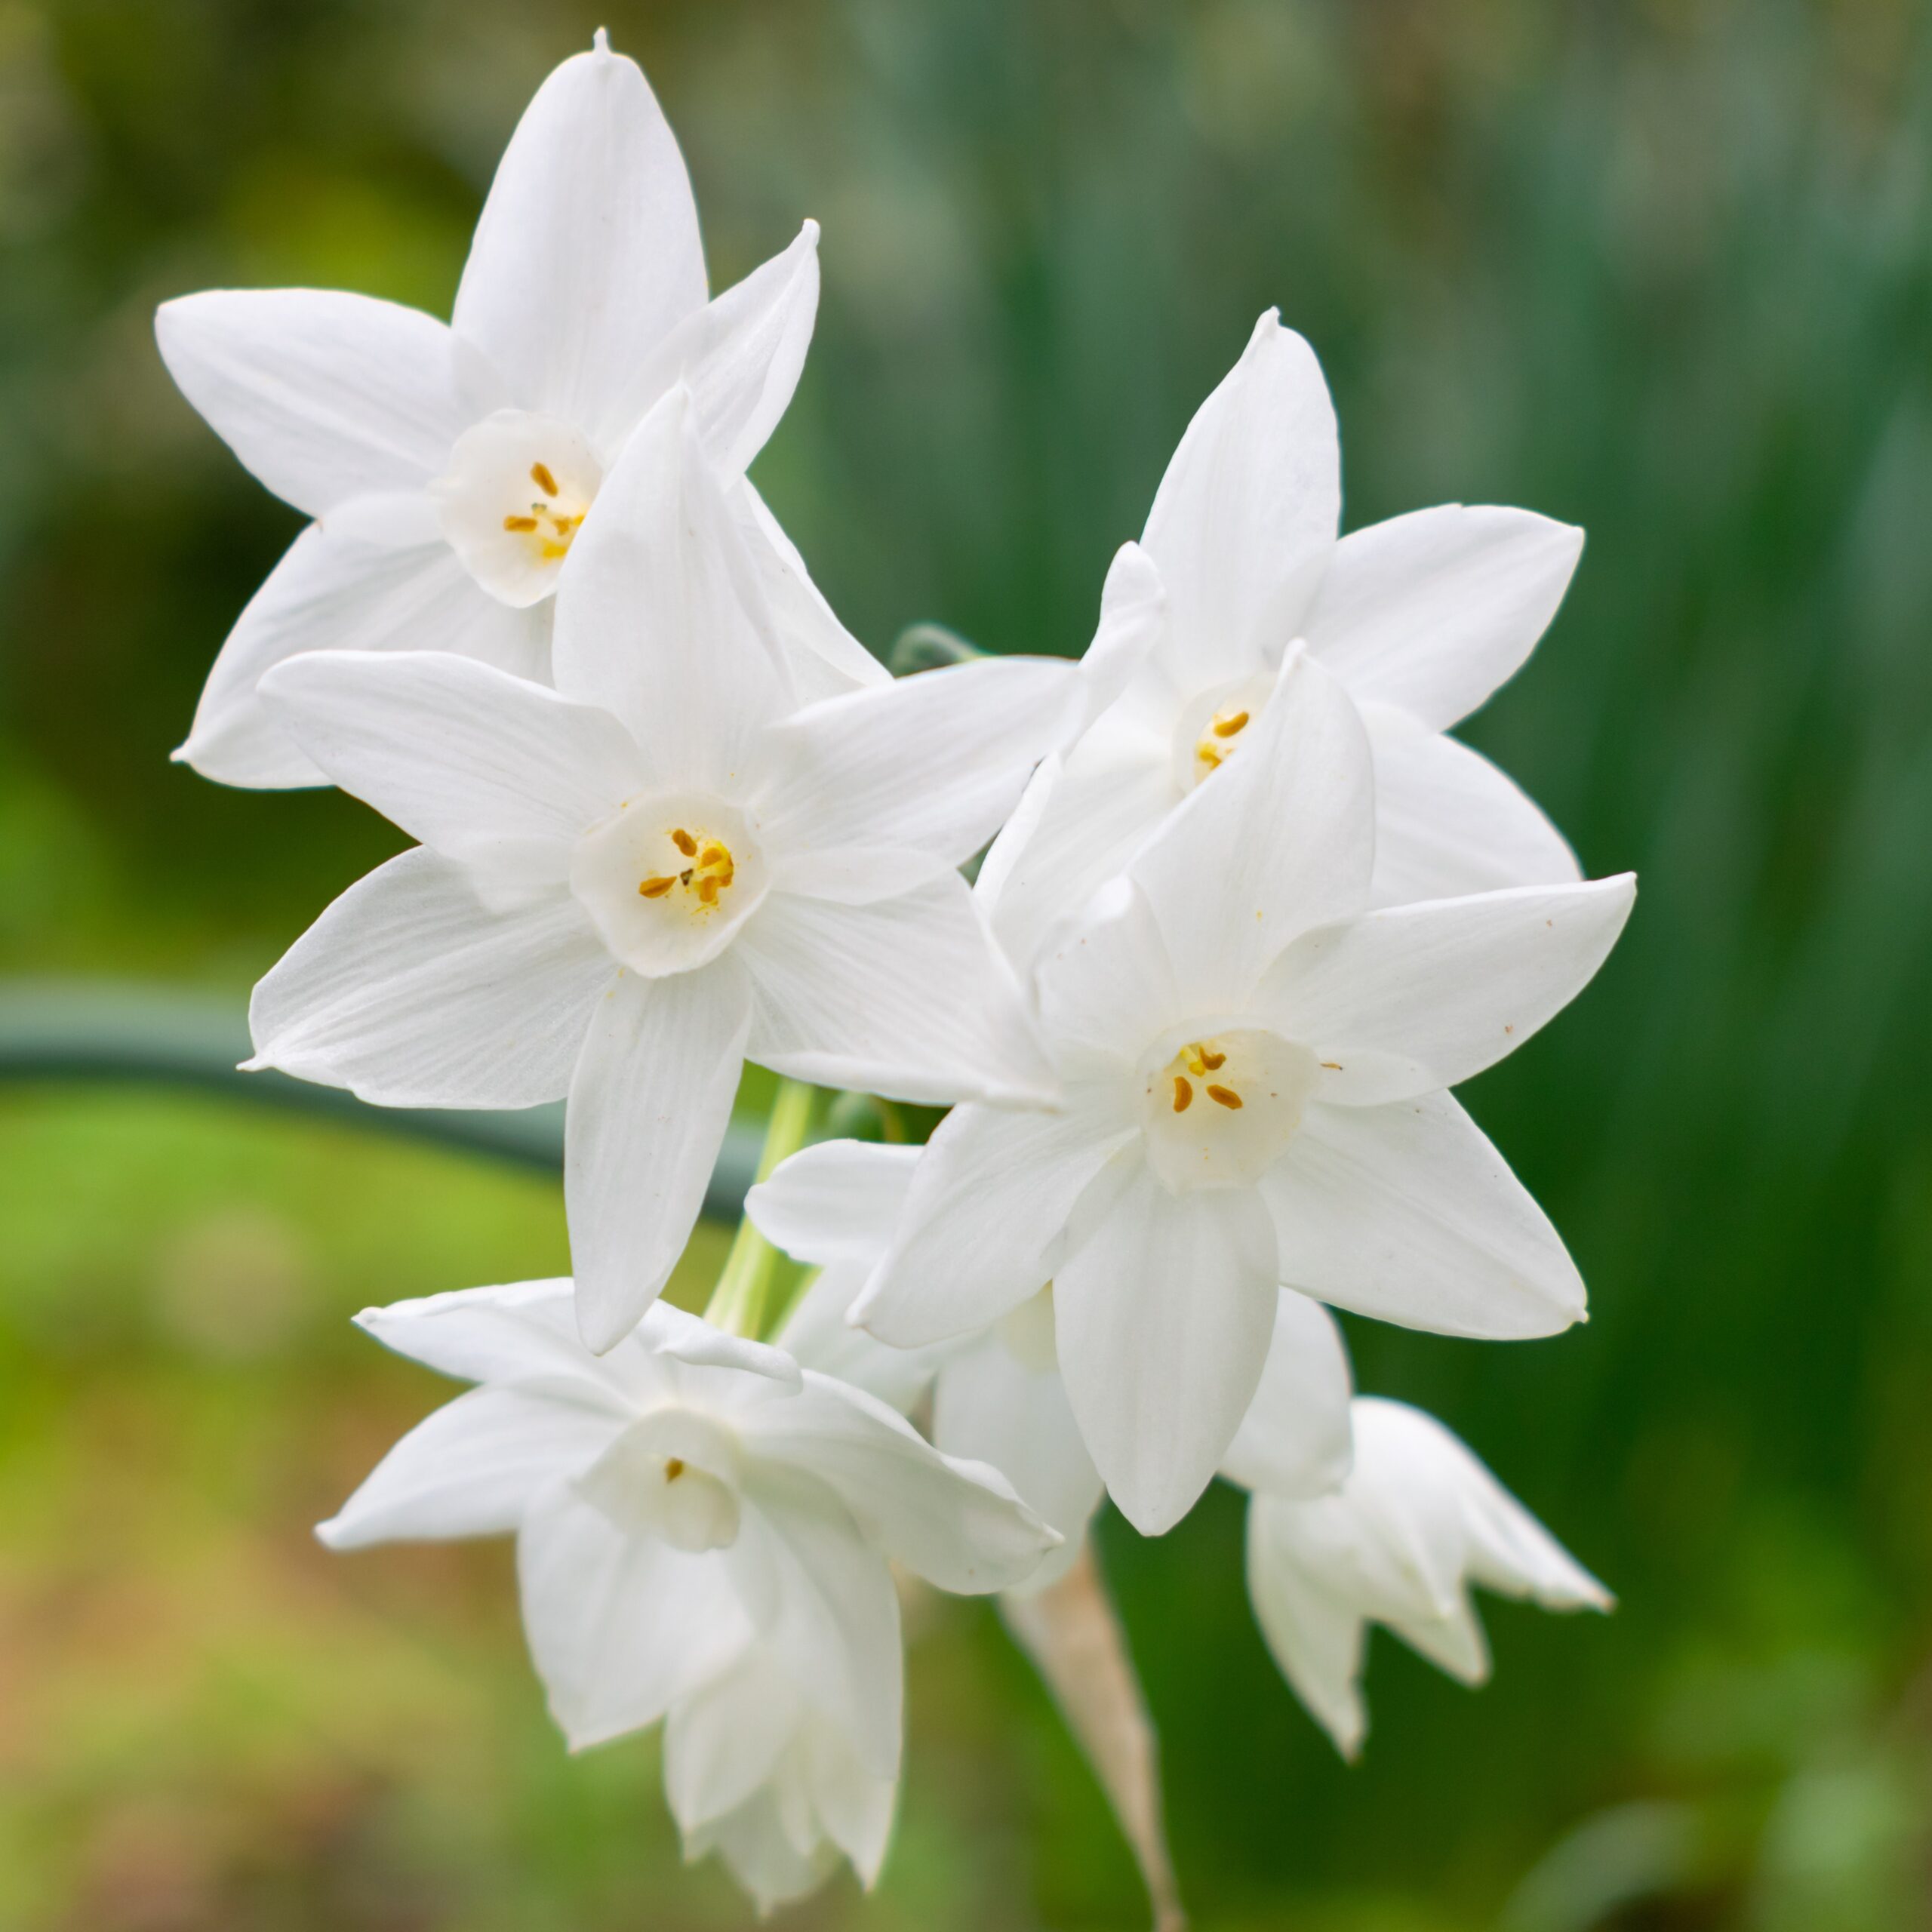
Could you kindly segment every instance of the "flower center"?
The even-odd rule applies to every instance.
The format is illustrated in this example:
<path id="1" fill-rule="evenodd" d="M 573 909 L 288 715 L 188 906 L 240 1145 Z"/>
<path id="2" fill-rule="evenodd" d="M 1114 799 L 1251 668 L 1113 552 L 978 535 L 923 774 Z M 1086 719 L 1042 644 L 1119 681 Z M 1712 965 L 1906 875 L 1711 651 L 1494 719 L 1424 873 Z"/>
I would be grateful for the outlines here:
<path id="1" fill-rule="evenodd" d="M 471 427 L 454 445 L 448 469 L 431 487 L 444 535 L 477 582 L 499 601 L 521 608 L 548 596 L 603 479 L 601 466 L 580 432 L 560 420 L 517 411 L 502 411 Z"/>
<path id="2" fill-rule="evenodd" d="M 1236 1028 L 1194 1034 L 1175 1044 L 1171 1035 L 1155 1046 L 1143 1061 L 1143 1122 L 1150 1161 L 1161 1179 L 1174 1190 L 1249 1185 L 1278 1158 L 1299 1128 L 1304 1103 L 1319 1076 L 1314 1057 L 1306 1048 L 1260 1029 Z"/>
<path id="3" fill-rule="evenodd" d="M 1241 747 L 1270 696 L 1275 679 L 1272 672 L 1246 678 L 1198 694 L 1182 709 L 1174 734 L 1171 758 L 1174 779 L 1178 790 L 1184 794 L 1222 767 Z"/>
<path id="4" fill-rule="evenodd" d="M 740 1524 L 741 1449 L 734 1433 L 707 1413 L 678 1406 L 668 1406 L 645 1414 L 616 1438 L 591 1467 L 574 1479 L 577 1493 L 627 1534 L 655 1537 L 681 1550 L 697 1553 L 728 1546 L 736 1540 Z"/>
<path id="5" fill-rule="evenodd" d="M 767 871 L 749 823 L 742 813 L 718 800 L 683 793 L 666 793 L 632 798 L 581 840 L 571 864 L 571 885 L 617 958 L 643 974 L 659 977 L 701 966 L 721 951 L 764 896 Z"/>
<path id="6" fill-rule="evenodd" d="M 718 908 L 721 894 L 733 885 L 737 872 L 730 849 L 720 838 L 701 838 L 683 827 L 675 827 L 668 834 L 677 855 L 691 862 L 674 872 L 654 874 L 640 881 L 637 889 L 640 897 L 650 900 L 665 900 L 678 891 L 691 895 L 696 903 L 688 909 L 702 915 Z"/>

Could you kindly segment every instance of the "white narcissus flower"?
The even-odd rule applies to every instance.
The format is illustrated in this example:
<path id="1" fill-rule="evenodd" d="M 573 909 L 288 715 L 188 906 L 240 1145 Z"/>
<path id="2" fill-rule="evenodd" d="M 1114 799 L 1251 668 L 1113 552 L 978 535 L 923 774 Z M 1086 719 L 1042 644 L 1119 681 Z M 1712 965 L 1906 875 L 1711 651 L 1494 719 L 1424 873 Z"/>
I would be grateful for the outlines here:
<path id="1" fill-rule="evenodd" d="M 605 1349 L 636 1321 L 682 1251 L 723 1135 L 745 1057 L 796 1078 L 925 1101 L 1048 1101 L 1053 1087 L 1022 999 L 957 870 L 1008 811 L 1032 765 L 1092 700 L 1094 678 L 1066 661 L 992 659 L 801 705 L 752 569 L 678 391 L 657 406 L 613 472 L 557 601 L 554 691 L 448 653 L 312 653 L 276 669 L 262 691 L 318 769 L 423 841 L 342 896 L 257 987 L 251 1006 L 255 1060 L 386 1105 L 518 1108 L 568 1096 L 565 1191 L 584 1335 Z"/>
<path id="2" fill-rule="evenodd" d="M 1008 1478 L 1023 1500 L 1067 1540 L 1016 1589 L 1029 1595 L 1054 1583 L 1076 1557 L 1080 1540 L 1103 1495 L 1103 1484 L 1069 1407 L 1056 1353 L 1053 1291 L 1047 1284 L 980 1334 L 912 1350 L 897 1350 L 853 1327 L 847 1318 L 853 1301 L 892 1245 L 921 1150 L 835 1140 L 809 1148 L 786 1161 L 749 1194 L 746 1211 L 770 1241 L 821 1271 L 786 1323 L 780 1340 L 795 1358 L 864 1388 L 903 1411 L 931 1389 L 933 1440 L 944 1453 L 992 1463 Z M 1333 1318 L 1315 1302 L 1281 1290 L 1258 1389 L 1220 1469 L 1231 1481 L 1284 1495 L 1316 1496 L 1334 1489 L 1349 1468 L 1349 1366 Z"/>
<path id="3" fill-rule="evenodd" d="M 634 426 L 678 382 L 691 387 L 703 445 L 724 474 L 740 477 L 789 402 L 810 340 L 819 293 L 815 223 L 789 249 L 709 303 L 696 207 L 675 138 L 639 69 L 609 51 L 600 30 L 595 49 L 565 62 L 531 100 L 503 159 L 482 214 L 448 325 L 417 311 L 352 294 L 306 290 L 211 291 L 163 304 L 156 327 L 163 359 L 186 395 L 262 482 L 314 519 L 244 611 L 210 675 L 189 739 L 177 755 L 210 779 L 263 788 L 319 784 L 324 776 L 256 700 L 261 676 L 291 655 L 322 648 L 450 650 L 529 678 L 549 675 L 551 598 L 582 525 Z"/>
<path id="4" fill-rule="evenodd" d="M 918 1166 L 894 1245 L 852 1310 L 880 1338 L 907 1347 L 986 1329 L 1053 1281 L 1057 1356 L 1080 1432 L 1115 1502 L 1144 1533 L 1159 1533 L 1183 1515 L 1220 1464 L 1255 1393 L 1276 1315 L 1278 1284 L 1339 1306 L 1437 1332 L 1506 1339 L 1555 1333 L 1583 1315 L 1583 1284 L 1553 1227 L 1448 1091 L 1523 1043 L 1587 983 L 1620 932 L 1634 897 L 1633 879 L 1513 890 L 1368 912 L 1374 834 L 1370 752 L 1356 711 L 1327 672 L 1300 656 L 1251 728 L 1241 754 L 1191 794 L 1036 971 L 1039 1023 L 1065 1094 L 1054 1112 L 957 1107 L 936 1132 Z"/>
<path id="5" fill-rule="evenodd" d="M 1381 1623 L 1443 1670 L 1472 1685 L 1487 1678 L 1489 1654 L 1468 1593 L 1472 1584 L 1555 1610 L 1611 1609 L 1610 1593 L 1575 1562 L 1457 1438 L 1430 1416 L 1401 1403 L 1364 1396 L 1353 1403 L 1354 1468 L 1336 1495 L 1297 1500 L 1257 1492 L 1251 1500 L 1247 1528 L 1247 1579 L 1254 1609 L 1273 1655 L 1297 1694 L 1346 1758 L 1357 1754 L 1367 1727 L 1361 1687 L 1367 1623 Z"/>
<path id="6" fill-rule="evenodd" d="M 590 1356 L 574 1331 L 571 1283 L 561 1279 L 463 1291 L 364 1312 L 358 1324 L 395 1351 L 477 1386 L 440 1408 L 401 1440 L 318 1535 L 336 1549 L 398 1540 L 515 1534 L 526 1635 L 554 1717 L 577 1749 L 666 1720 L 666 1792 L 692 1856 L 715 1846 L 766 1904 L 805 1890 L 843 1852 L 869 1883 L 884 1854 L 903 1736 L 903 1647 L 891 1559 L 947 1591 L 984 1593 L 1019 1581 L 1057 1540 L 995 1471 L 943 1456 L 873 1398 L 663 1303 L 608 1355 Z"/>
<path id="7" fill-rule="evenodd" d="M 1241 359 L 1195 415 L 1167 470 L 1138 548 L 1148 595 L 1161 599 L 1158 641 L 1122 696 L 1065 758 L 1036 778 L 1038 826 L 1002 899 L 998 927 L 1012 957 L 1030 961 L 1053 926 L 1124 865 L 1138 845 L 1204 778 L 1244 752 L 1285 657 L 1298 639 L 1346 691 L 1367 727 L 1375 765 L 1377 860 L 1372 903 L 1388 905 L 1513 885 L 1574 881 L 1580 874 L 1573 854 L 1537 807 L 1487 760 L 1444 734 L 1518 669 L 1558 609 L 1581 549 L 1581 531 L 1521 509 L 1450 505 L 1404 515 L 1340 539 L 1340 459 L 1334 410 L 1314 352 L 1271 311 L 1263 316 Z"/>

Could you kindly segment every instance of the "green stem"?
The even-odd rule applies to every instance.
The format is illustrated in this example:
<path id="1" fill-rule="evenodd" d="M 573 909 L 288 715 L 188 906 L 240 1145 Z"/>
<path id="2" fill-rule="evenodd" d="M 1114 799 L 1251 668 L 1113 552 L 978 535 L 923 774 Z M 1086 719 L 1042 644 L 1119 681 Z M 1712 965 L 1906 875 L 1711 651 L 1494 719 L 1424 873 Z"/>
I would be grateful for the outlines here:
<path id="1" fill-rule="evenodd" d="M 783 1258 L 746 1217 L 741 1220 L 703 1318 L 715 1327 L 754 1340 L 761 1337 L 771 1284 Z M 757 1182 L 766 1180 L 780 1162 L 804 1146 L 810 1130 L 815 1095 L 811 1085 L 788 1079 L 782 1081 L 771 1110 L 755 1176 Z"/>

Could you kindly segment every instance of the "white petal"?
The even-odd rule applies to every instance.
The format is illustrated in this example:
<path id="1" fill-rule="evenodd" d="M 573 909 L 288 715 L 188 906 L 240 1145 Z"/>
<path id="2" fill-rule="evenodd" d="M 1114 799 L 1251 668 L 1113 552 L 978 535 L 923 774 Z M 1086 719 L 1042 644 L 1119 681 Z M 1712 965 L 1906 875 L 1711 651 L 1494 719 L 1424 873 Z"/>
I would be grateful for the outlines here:
<path id="1" fill-rule="evenodd" d="M 607 420 L 652 346 L 706 300 L 706 277 L 695 205 L 677 143 L 641 72 L 632 61 L 601 48 L 568 59 L 547 78 L 525 110 L 502 158 L 475 232 L 454 309 L 454 330 L 483 349 L 512 385 L 517 405 L 571 420 L 597 439 L 620 426 Z"/>
<path id="2" fill-rule="evenodd" d="M 549 612 L 513 611 L 483 593 L 445 545 L 395 549 L 348 537 L 315 525 L 304 531 L 248 603 L 225 643 L 204 688 L 189 739 L 174 755 L 214 782 L 263 789 L 322 784 L 326 777 L 256 697 L 263 673 L 295 654 L 323 649 L 457 651 L 521 676 L 548 675 Z"/>
<path id="3" fill-rule="evenodd" d="M 159 351 L 179 387 L 249 469 L 275 494 L 315 517 L 369 492 L 421 488 L 439 472 L 457 436 L 499 401 L 489 374 L 439 321 L 416 310 L 355 294 L 297 290 L 209 291 L 164 303 L 155 317 Z"/>
<path id="4" fill-rule="evenodd" d="M 310 652 L 270 672 L 261 694 L 317 765 L 340 786 L 445 857 L 491 875 L 512 875 L 519 881 L 565 881 L 575 846 L 586 829 L 614 810 L 639 783 L 640 755 L 611 714 L 564 698 L 547 688 L 444 652 Z"/>
<path id="5" fill-rule="evenodd" d="M 691 390 L 700 439 L 726 471 L 740 474 L 761 448 L 792 399 L 811 340 L 819 298 L 818 225 L 808 220 L 793 244 L 681 323 L 657 346 L 632 381 L 627 398 L 607 414 L 606 420 L 626 426 L 640 418 L 674 384 L 682 380 Z"/>
<path id="6" fill-rule="evenodd" d="M 986 841 L 1017 802 L 1034 765 L 1066 734 L 1082 697 L 1078 668 L 1064 660 L 990 658 L 939 669 L 817 703 L 771 728 L 767 741 L 771 768 L 760 814 L 774 863 L 783 879 L 788 860 L 844 847 L 897 846 L 928 855 L 929 877 L 960 866 Z"/>
<path id="7" fill-rule="evenodd" d="M 1377 905 L 1395 905 L 1518 885 L 1572 883 L 1583 875 L 1574 853 L 1540 809 L 1504 774 L 1472 749 L 1441 734 L 1428 732 L 1383 706 L 1364 709 L 1375 764 L 1377 858 L 1371 899 Z"/>
<path id="8" fill-rule="evenodd" d="M 897 1780 L 876 1776 L 866 1770 L 842 1730 L 815 1713 L 807 1722 L 806 1744 L 814 1804 L 826 1832 L 850 1860 L 862 1884 L 869 1888 L 877 1879 L 889 1841 L 897 1792 Z"/>
<path id="9" fill-rule="evenodd" d="M 1319 1305 L 1291 1289 L 1281 1289 L 1260 1385 L 1220 1467 L 1223 1475 L 1247 1488 L 1294 1497 L 1317 1497 L 1337 1489 L 1349 1472 L 1352 1456 L 1350 1420 L 1352 1378 L 1345 1346 L 1334 1320 Z"/>
<path id="10" fill-rule="evenodd" d="M 1166 582 L 1174 621 L 1172 649 L 1195 690 L 1246 674 L 1257 667 L 1260 651 L 1291 637 L 1334 548 L 1340 512 L 1340 458 L 1334 410 L 1313 351 L 1271 310 L 1260 318 L 1242 358 L 1196 414 L 1163 478 L 1142 540 Z"/>
<path id="11" fill-rule="evenodd" d="M 863 1762 L 877 1776 L 896 1776 L 901 1737 L 903 1663 L 897 1598 L 884 1558 L 866 1543 L 836 1494 L 816 1478 L 761 1459 L 747 1463 L 746 1526 L 727 1556 L 743 1601 L 752 1610 L 764 1638 L 794 1681 L 810 1687 L 814 1703 L 849 1732 Z"/>
<path id="12" fill-rule="evenodd" d="M 1177 801 L 1167 743 L 1137 728 L 1120 728 L 1109 717 L 1087 734 L 1060 768 L 1044 764 L 1027 795 L 988 856 L 980 879 L 996 935 L 1011 958 L 1022 967 L 1033 964 L 1064 924 L 1076 920 L 1099 888 L 1116 875 L 1158 829 Z"/>
<path id="13" fill-rule="evenodd" d="M 1165 585 L 1152 559 L 1140 545 L 1128 542 L 1116 552 L 1103 584 L 1100 615 L 1095 634 L 1080 663 L 1084 697 L 1077 726 L 1083 731 L 1091 727 L 1122 695 L 1164 632 L 1169 616 Z"/>
<path id="14" fill-rule="evenodd" d="M 621 1407 L 521 1389 L 483 1387 L 467 1392 L 437 1411 L 401 1439 L 333 1518 L 318 1527 L 317 1535 L 329 1547 L 341 1549 L 397 1540 L 456 1538 L 506 1533 L 518 1528 L 534 1500 L 553 1483 L 594 1463 L 629 1419 Z"/>
<path id="15" fill-rule="evenodd" d="M 808 1895 L 826 1881 L 837 1867 L 837 1854 L 832 1846 L 817 1839 L 802 1852 L 794 1843 L 789 1818 L 778 1792 L 768 1785 L 733 1813 L 685 1835 L 685 1856 L 691 1862 L 715 1850 L 724 1859 L 737 1884 L 749 1894 L 761 1918 Z"/>
<path id="16" fill-rule="evenodd" d="M 1085 918 L 1056 938 L 1036 968 L 1042 1029 L 1057 1048 L 1076 1046 L 1115 1057 L 1129 1069 L 1164 1031 L 1190 1017 L 1190 1006 L 1176 974 L 1161 928 L 1145 893 L 1131 878 L 1123 877 L 1101 891 Z"/>
<path id="17" fill-rule="evenodd" d="M 666 1798 L 681 1831 L 689 1833 L 737 1808 L 771 1777 L 805 1716 L 798 1691 L 765 1647 L 755 1643 L 718 1675 L 678 1703 L 669 1713 L 664 1737 L 663 1759 Z"/>
<path id="18" fill-rule="evenodd" d="M 1381 910 L 1302 935 L 1269 970 L 1256 994 L 1255 1008 L 1284 1036 L 1306 1043 L 1340 1070 L 1322 1089 L 1324 1100 L 1343 1104 L 1379 1104 L 1456 1085 L 1506 1056 L 1540 1029 L 1583 989 L 1609 954 L 1635 903 L 1634 874 L 1560 888 L 1526 888 Z"/>
<path id="19" fill-rule="evenodd" d="M 748 1376 L 777 1383 L 787 1391 L 794 1392 L 801 1386 L 798 1365 L 784 1349 L 717 1328 L 700 1317 L 660 1300 L 651 1306 L 635 1336 L 638 1344 L 658 1356 L 702 1369 L 728 1371 L 734 1380 Z"/>
<path id="20" fill-rule="evenodd" d="M 697 971 L 656 980 L 626 973 L 597 1001 L 571 1084 L 566 1126 L 565 1189 L 580 1329 L 587 1346 L 600 1354 L 617 1344 L 645 1314 L 678 1261 L 696 1220 L 725 1131 L 743 1067 L 750 1001 L 743 977 L 729 957 Z"/>
<path id="21" fill-rule="evenodd" d="M 1340 541 L 1302 629 L 1311 649 L 1360 700 L 1396 706 L 1433 731 L 1444 730 L 1474 710 L 1520 668 L 1557 611 L 1582 551 L 1583 532 L 1531 512 L 1507 508 L 1452 505 L 1410 513 L 1353 533 Z"/>
<path id="22" fill-rule="evenodd" d="M 567 1277 L 451 1291 L 365 1309 L 354 1318 L 357 1325 L 388 1349 L 446 1375 L 480 1383 L 538 1384 L 551 1393 L 571 1390 L 576 1400 L 593 1404 L 615 1402 L 632 1409 L 645 1400 L 663 1400 L 666 1380 L 654 1358 L 641 1351 L 599 1358 L 585 1351 L 575 1327 L 573 1282 Z"/>
<path id="23" fill-rule="evenodd" d="M 913 1146 L 881 1146 L 849 1140 L 820 1143 L 789 1158 L 749 1192 L 746 1211 L 764 1236 L 798 1260 L 818 1266 L 848 1261 L 872 1266 L 884 1254 L 905 1203 L 921 1149 Z"/>
<path id="24" fill-rule="evenodd" d="M 1307 1576 L 1279 1531 L 1301 1505 L 1257 1493 L 1250 1502 L 1247 1531 L 1247 1576 L 1251 1602 L 1271 1652 L 1298 1697 L 1330 1736 L 1344 1758 L 1357 1755 L 1368 1725 L 1359 1686 L 1364 1647 L 1364 1620 L 1356 1609 Z"/>
<path id="25" fill-rule="evenodd" d="M 792 1077 L 936 1105 L 968 1097 L 1034 1103 L 1053 1096 L 1052 1078 L 1012 976 L 985 932 L 963 880 L 950 872 L 904 896 L 864 906 L 845 906 L 774 891 L 746 925 L 735 947 L 755 984 L 751 1058 Z"/>
<path id="26" fill-rule="evenodd" d="M 802 1393 L 793 1399 L 764 1404 L 745 1417 L 743 1428 L 747 1451 L 753 1457 L 805 1470 L 830 1486 L 876 1546 L 938 1586 L 955 1593 L 983 1594 L 1022 1580 L 1057 1540 L 996 1469 L 944 1457 L 893 1411 L 863 1392 L 808 1371 Z"/>
<path id="27" fill-rule="evenodd" d="M 938 1366 L 956 1346 L 949 1342 L 912 1350 L 894 1348 L 852 1324 L 848 1315 L 870 1269 L 845 1263 L 826 1267 L 812 1282 L 787 1318 L 777 1341 L 801 1365 L 863 1390 L 904 1415 L 925 1395 Z"/>
<path id="28" fill-rule="evenodd" d="M 812 580 L 801 555 L 751 482 L 740 478 L 728 490 L 728 501 L 745 537 L 752 569 L 764 595 L 802 703 L 857 688 L 884 685 L 891 681 L 884 667 L 841 623 Z"/>
<path id="29" fill-rule="evenodd" d="M 1066 1112 L 1018 1112 L 968 1105 L 955 1109 L 935 1131 L 915 1173 L 896 1244 L 852 1312 L 855 1318 L 888 1342 L 909 1347 L 979 1330 L 1038 1292 L 1053 1273 L 1057 1247 L 1077 1201 L 1107 1161 L 1137 1131 L 1131 1116 L 1102 1113 L 1072 1094 Z"/>
<path id="30" fill-rule="evenodd" d="M 689 1555 L 654 1538 L 626 1536 L 603 1513 L 561 1485 L 533 1506 L 518 1540 L 518 1564 L 525 1632 L 554 1717 L 574 1749 L 583 1749 L 656 1722 L 673 1704 L 730 1663 L 751 1640 L 752 1630 L 723 1563 L 715 1554 Z"/>
<path id="31" fill-rule="evenodd" d="M 1085 1529 L 1103 1494 L 1103 1481 L 1083 1441 L 1057 1366 L 1051 1361 L 1037 1367 L 1020 1361 L 995 1329 L 960 1352 L 942 1367 L 934 1387 L 933 1439 L 945 1454 L 997 1467 L 1030 1508 L 1066 1540 L 1059 1549 L 1050 1551 L 1017 1587 L 1029 1593 L 1048 1586 L 1075 1560 Z"/>
<path id="32" fill-rule="evenodd" d="M 1373 865 L 1374 811 L 1372 762 L 1360 718 L 1339 685 L 1304 657 L 1291 663 L 1260 718 L 1247 727 L 1240 751 L 1188 795 L 1132 863 L 1129 874 L 1146 891 L 1183 987 L 1204 1009 L 1240 1009 L 1267 963 L 1303 931 L 1358 912 L 1365 900 Z"/>
<path id="33" fill-rule="evenodd" d="M 1183 1516 L 1206 1487 L 1233 1438 L 1259 1383 L 1277 1310 L 1273 1233 L 1259 1197 L 1245 1188 L 1174 1195 L 1144 1175 L 1054 1276 L 1056 1333 L 1060 1368 L 1081 1432 L 1118 1507 L 1144 1535 L 1161 1534 Z"/>
<path id="34" fill-rule="evenodd" d="M 763 727 L 795 707 L 788 675 L 772 640 L 771 622 L 739 532 L 697 440 L 685 391 L 677 389 L 658 405 L 630 439 L 577 537 L 556 595 L 552 660 L 558 690 L 615 712 L 635 737 L 660 786 L 700 789 L 735 801 L 746 795 Z"/>
<path id="35" fill-rule="evenodd" d="M 1584 1315 L 1583 1284 L 1554 1228 L 1485 1137 L 1450 1095 L 1438 1093 L 1383 1106 L 1346 1108 L 1312 1104 L 1289 1153 L 1260 1183 L 1275 1226 L 1282 1280 L 1324 1302 L 1431 1332 L 1497 1339 L 1521 1339 L 1558 1333 Z"/>
<path id="36" fill-rule="evenodd" d="M 583 912 L 565 892 L 504 912 L 485 908 L 465 869 L 421 847 L 389 862 L 340 896 L 255 988 L 249 1011 L 257 1066 L 273 1066 L 303 1078 L 349 1088 L 365 1100 L 385 1106 L 514 1108 L 541 1104 L 564 1094 L 594 1003 L 617 971 Z"/>

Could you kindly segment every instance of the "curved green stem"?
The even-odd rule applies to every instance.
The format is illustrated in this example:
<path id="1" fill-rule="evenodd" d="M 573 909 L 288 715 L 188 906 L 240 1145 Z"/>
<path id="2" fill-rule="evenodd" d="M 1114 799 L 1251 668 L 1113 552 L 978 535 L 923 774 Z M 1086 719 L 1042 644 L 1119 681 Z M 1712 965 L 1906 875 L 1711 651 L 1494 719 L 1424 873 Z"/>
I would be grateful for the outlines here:
<path id="1" fill-rule="evenodd" d="M 760 1339 L 765 1325 L 771 1284 L 783 1259 L 746 1216 L 741 1221 L 703 1318 L 715 1326 L 751 1339 Z M 755 1176 L 756 1181 L 765 1180 L 780 1162 L 804 1146 L 809 1134 L 815 1098 L 814 1089 L 807 1084 L 786 1079 L 781 1083 L 771 1111 Z"/>

